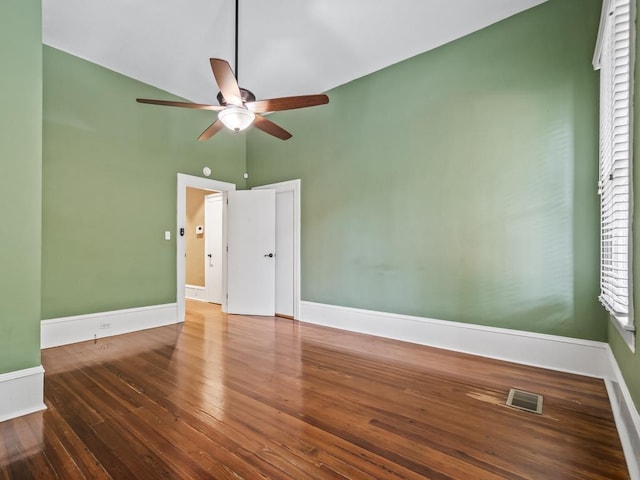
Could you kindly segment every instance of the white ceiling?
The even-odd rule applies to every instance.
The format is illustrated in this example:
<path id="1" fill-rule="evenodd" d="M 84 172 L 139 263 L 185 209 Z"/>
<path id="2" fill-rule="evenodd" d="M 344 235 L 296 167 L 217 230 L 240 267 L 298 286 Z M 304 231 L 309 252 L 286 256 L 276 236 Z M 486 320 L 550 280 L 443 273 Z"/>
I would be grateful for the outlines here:
<path id="1" fill-rule="evenodd" d="M 293 95 L 320 93 L 456 39 L 514 14 L 542 3 L 547 0 L 240 0 L 239 19 L 239 84 L 253 91 L 259 99 Z M 216 103 L 217 90 L 207 58 L 214 57 L 226 59 L 234 68 L 234 0 L 43 0 L 43 43 L 195 102 Z"/>

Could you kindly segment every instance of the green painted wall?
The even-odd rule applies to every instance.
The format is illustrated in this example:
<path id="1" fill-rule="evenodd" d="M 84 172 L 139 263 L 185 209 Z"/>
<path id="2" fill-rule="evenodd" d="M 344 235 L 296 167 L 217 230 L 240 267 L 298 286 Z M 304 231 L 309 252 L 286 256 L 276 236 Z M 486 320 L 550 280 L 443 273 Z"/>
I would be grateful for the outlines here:
<path id="1" fill-rule="evenodd" d="M 635 254 L 633 265 L 633 281 L 635 285 L 633 295 L 633 302 L 635 314 L 635 321 L 636 329 L 640 328 L 640 322 L 637 317 L 640 313 L 640 261 L 638 256 L 640 252 L 640 208 L 638 208 L 638 200 L 640 196 L 640 167 L 638 163 L 640 156 L 640 104 L 637 100 L 638 85 L 640 87 L 640 70 L 636 66 L 634 81 L 635 85 L 634 126 L 634 140 L 635 162 L 633 183 L 635 202 L 633 217 L 633 250 Z M 627 384 L 638 410 L 640 410 L 640 352 L 632 353 L 615 328 L 610 322 L 609 327 L 609 343 Z M 636 61 L 637 61 L 640 44 L 640 36 L 636 34 Z M 640 0 L 637 0 L 636 8 L 640 8 Z M 638 345 L 636 340 L 636 350 Z"/>
<path id="2" fill-rule="evenodd" d="M 302 295 L 304 300 L 603 341 L 607 336 L 605 316 L 598 302 L 598 221 L 597 172 L 598 78 L 591 65 L 601 5 L 600 0 L 552 0 L 542 5 L 459 40 L 330 91 L 330 105 L 271 116 L 295 135 L 289 142 L 279 142 L 259 132 L 248 135 L 247 162 L 251 185 L 302 178 Z"/>
<path id="3" fill-rule="evenodd" d="M 41 6 L 40 0 L 9 0 L 0 2 L 0 16 L 2 23 L 0 30 L 0 63 L 2 67 L 0 78 L 0 152 L 2 171 L 0 178 L 0 374 L 40 365 L 40 271 L 41 225 L 42 93 Z"/>
<path id="4" fill-rule="evenodd" d="M 177 172 L 199 175 L 206 164 L 213 170 L 212 178 L 245 186 L 245 137 L 223 132 L 208 142 L 197 142 L 196 138 L 215 117 L 209 112 L 142 105 L 135 102 L 136 97 L 171 99 L 167 93 L 49 47 L 44 47 L 43 205 L 42 319 L 174 302 L 176 289 L 176 176 Z M 170 229 L 174 235 L 171 241 L 165 241 L 162 233 Z"/>

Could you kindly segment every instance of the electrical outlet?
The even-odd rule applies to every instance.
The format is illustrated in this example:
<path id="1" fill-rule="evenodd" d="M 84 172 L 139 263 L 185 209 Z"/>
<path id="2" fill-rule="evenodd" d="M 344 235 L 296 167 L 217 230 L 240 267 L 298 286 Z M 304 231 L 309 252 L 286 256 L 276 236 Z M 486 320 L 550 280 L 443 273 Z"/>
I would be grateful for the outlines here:
<path id="1" fill-rule="evenodd" d="M 100 323 L 100 329 L 110 329 L 111 327 L 110 323 Z"/>

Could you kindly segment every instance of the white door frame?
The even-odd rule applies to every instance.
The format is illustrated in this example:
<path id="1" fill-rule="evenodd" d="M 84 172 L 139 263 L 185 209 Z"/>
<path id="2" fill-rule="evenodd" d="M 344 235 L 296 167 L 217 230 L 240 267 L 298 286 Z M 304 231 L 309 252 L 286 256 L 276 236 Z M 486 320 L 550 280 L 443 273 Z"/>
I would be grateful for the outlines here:
<path id="1" fill-rule="evenodd" d="M 185 318 L 185 254 L 186 250 L 185 237 L 180 235 L 180 230 L 186 228 L 186 192 L 188 187 L 214 191 L 221 191 L 236 190 L 236 185 L 231 183 L 179 173 L 177 175 L 177 216 L 176 245 L 177 257 L 176 261 L 177 269 L 177 290 L 176 294 L 177 314 L 177 323 L 184 322 Z M 222 294 L 224 299 L 226 292 L 226 283 L 223 276 Z"/>
<path id="2" fill-rule="evenodd" d="M 293 282 L 294 288 L 293 297 L 294 319 L 298 320 L 299 316 L 301 299 L 301 286 L 300 247 L 301 217 L 301 211 L 300 207 L 301 203 L 301 179 L 280 182 L 272 184 L 253 187 L 252 189 L 273 189 L 277 192 L 292 191 L 293 193 L 294 208 L 293 219 L 294 223 L 293 234 L 294 235 L 293 242 L 294 249 L 293 258 L 294 267 L 293 270 Z M 276 215 L 276 225 L 278 220 Z"/>

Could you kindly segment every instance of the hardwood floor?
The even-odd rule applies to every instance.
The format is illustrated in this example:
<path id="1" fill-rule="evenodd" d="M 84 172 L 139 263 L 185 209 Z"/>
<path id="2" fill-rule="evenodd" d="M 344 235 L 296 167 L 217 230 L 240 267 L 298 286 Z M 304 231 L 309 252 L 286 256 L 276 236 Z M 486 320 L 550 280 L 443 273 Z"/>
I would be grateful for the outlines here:
<path id="1" fill-rule="evenodd" d="M 223 315 L 217 306 L 189 301 L 187 323 L 42 351 L 47 411 L 0 423 L 0 479 L 320 479 L 627 479 L 626 467 L 603 381 L 298 323 L 286 319 Z M 545 395 L 543 415 L 518 411 L 503 405 L 511 386 Z"/>

